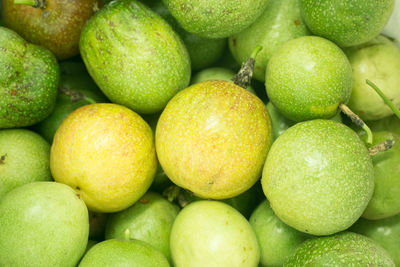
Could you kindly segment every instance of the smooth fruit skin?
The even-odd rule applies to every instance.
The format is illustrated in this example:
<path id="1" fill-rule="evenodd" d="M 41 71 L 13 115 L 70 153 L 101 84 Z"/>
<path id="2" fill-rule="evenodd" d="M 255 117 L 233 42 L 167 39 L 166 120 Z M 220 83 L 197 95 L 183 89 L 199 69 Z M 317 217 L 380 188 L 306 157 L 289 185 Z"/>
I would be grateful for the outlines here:
<path id="1" fill-rule="evenodd" d="M 323 38 L 315 36 L 305 36 L 290 41 L 286 43 L 273 55 L 268 64 L 265 84 L 268 96 L 271 101 L 285 117 L 295 121 L 302 121 L 321 118 L 326 119 L 333 117 L 338 111 L 338 107 L 340 103 L 347 103 L 351 95 L 352 81 L 352 71 L 350 63 L 342 50 L 333 43 Z"/>
<path id="2" fill-rule="evenodd" d="M 51 148 L 50 161 L 51 172 L 56 181 L 70 185 L 80 196 L 91 211 L 104 212 L 115 212 L 125 209 L 134 203 L 147 191 L 153 180 L 157 165 L 153 135 L 149 126 L 139 115 L 125 107 L 115 104 L 93 104 L 79 108 L 70 114 L 63 122 L 57 131 Z"/>
<path id="3" fill-rule="evenodd" d="M 65 185 L 53 182 L 33 182 L 14 189 L 0 200 L 0 266 L 26 266 L 51 267 L 56 266 L 75 267 L 85 250 L 88 238 L 89 228 L 88 211 L 84 203 L 71 188 Z"/>
<path id="4" fill-rule="evenodd" d="M 355 233 L 349 232 L 341 232 L 343 233 L 325 237 L 318 237 L 305 241 L 288 260 L 283 266 L 285 267 L 294 266 L 383 266 L 387 267 L 395 265 L 389 254 L 377 243 L 371 239 Z"/>
<path id="5" fill-rule="evenodd" d="M 31 131 L 23 129 L 10 129 L 8 130 L 0 130 L 0 199 L 13 189 L 24 184 L 36 181 L 51 181 L 52 179 L 49 166 L 50 158 L 50 146 L 47 141 L 37 134 Z"/>
<path id="6" fill-rule="evenodd" d="M 369 220 L 361 218 L 349 229 L 352 231 L 361 234 L 370 238 L 374 240 L 379 244 L 390 254 L 397 266 L 400 266 L 400 245 L 399 247 L 400 239 L 400 215 L 396 215 L 389 218 L 378 220 Z"/>
<path id="7" fill-rule="evenodd" d="M 147 7 L 136 1 L 122 0 L 112 2 L 95 14 L 86 24 L 82 32 L 80 42 L 80 51 L 89 73 L 106 96 L 113 102 L 126 106 L 139 113 L 154 113 L 163 109 L 169 100 L 179 91 L 183 89 L 189 84 L 191 71 L 189 54 L 179 37 L 165 21 Z"/>
<path id="8" fill-rule="evenodd" d="M 53 110 L 56 98 L 59 79 L 59 68 L 56 59 L 51 52 L 44 48 L 28 43 L 13 31 L 0 26 L 0 66 L 1 64 L 0 73 L 0 128 L 12 128 L 28 126 L 32 125 L 46 118 Z"/>
<path id="9" fill-rule="evenodd" d="M 2 13 L 5 25 L 9 28 L 14 30 L 20 34 L 23 38 L 33 43 L 47 48 L 60 60 L 68 58 L 79 54 L 79 50 L 78 46 L 81 30 L 88 19 L 100 8 L 101 0 L 46 0 L 46 6 L 44 9 L 40 8 L 35 8 L 28 5 L 15 5 L 13 0 L 4 0 Z"/>
<path id="10" fill-rule="evenodd" d="M 274 213 L 266 199 L 255 209 L 251 216 L 249 221 L 257 237 L 258 242 L 260 246 L 261 255 L 260 262 L 260 267 L 269 266 L 282 266 L 288 257 L 293 254 L 297 247 L 309 237 L 311 237 L 292 228 L 281 221 Z"/>
<path id="11" fill-rule="evenodd" d="M 267 6 L 269 2 L 268 0 L 244 0 L 238 1 L 222 0 L 210 0 L 206 1 L 198 0 L 162 0 L 166 5 L 172 14 L 185 30 L 196 35 L 209 38 L 223 38 L 228 37 L 243 30 L 253 23 L 263 12 Z"/>
<path id="12" fill-rule="evenodd" d="M 386 24 L 393 10 L 394 4 L 394 0 L 379 0 L 381 1 L 372 0 L 302 0 L 302 14 L 309 29 L 316 35 L 324 37 L 334 42 L 341 47 L 347 47 L 361 44 L 371 40 L 381 32 Z"/>
<path id="13" fill-rule="evenodd" d="M 376 145 L 387 140 L 394 140 L 394 146 L 390 149 L 372 156 L 372 159 L 374 167 L 374 180 L 375 186 L 373 195 L 367 207 L 362 216 L 362 217 L 373 220 L 381 219 L 393 216 L 400 213 L 400 201 L 399 197 L 400 193 L 400 135 L 386 131 L 379 132 L 373 132 L 374 139 L 372 145 L 368 146 Z M 366 141 L 365 135 L 363 137 L 364 141 Z"/>
<path id="14" fill-rule="evenodd" d="M 129 241 L 111 239 L 99 243 L 93 246 L 87 253 L 80 262 L 79 267 L 117 266 L 144 267 L 168 267 L 170 266 L 166 258 L 156 249 L 143 241 L 135 240 Z"/>
<path id="15" fill-rule="evenodd" d="M 141 240 L 151 245 L 158 250 L 163 253 L 166 258 L 170 261 L 171 260 L 170 251 L 170 234 L 173 223 L 179 211 L 178 206 L 174 205 L 157 193 L 147 192 L 140 200 L 130 207 L 120 212 L 111 214 L 107 222 L 105 236 L 106 239 L 135 240 Z"/>
<path id="16" fill-rule="evenodd" d="M 264 166 L 262 181 L 263 189 L 275 213 L 283 222 L 300 231 L 315 235 L 329 235 L 347 229 L 361 216 L 372 196 L 374 188 L 374 177 L 372 161 L 364 144 L 353 130 L 342 124 L 331 120 L 313 120 L 305 122 L 298 123 L 287 130 L 275 140 L 270 150 Z"/>
<path id="17" fill-rule="evenodd" d="M 378 120 L 393 115 L 393 111 L 384 103 L 382 99 L 370 86 L 366 84 L 366 79 L 368 79 L 377 85 L 388 98 L 392 101 L 395 106 L 400 107 L 400 50 L 392 41 L 381 35 L 364 44 L 346 49 L 344 50 L 352 66 L 353 72 L 353 87 L 351 96 L 348 105 L 352 110 L 364 120 Z"/>
<path id="18" fill-rule="evenodd" d="M 191 191 L 196 195 L 203 198 L 220 199 L 231 198 L 249 189 L 259 178 L 270 146 L 272 137 L 270 119 L 265 106 L 259 98 L 242 88 L 230 82 L 224 81 L 206 81 L 191 86 L 178 94 L 170 101 L 161 115 L 157 125 L 156 134 L 156 148 L 159 161 L 167 176 L 177 185 Z"/>
<path id="19" fill-rule="evenodd" d="M 179 267 L 183 266 L 188 267 L 201 267 L 205 266 L 214 267 L 239 267 L 258 266 L 260 253 L 256 237 L 249 223 L 238 211 L 223 202 L 203 200 L 205 201 L 197 201 L 185 207 L 178 215 L 174 223 L 171 234 L 171 250 L 174 266 Z"/>
<path id="20" fill-rule="evenodd" d="M 255 59 L 254 78 L 265 83 L 265 75 L 268 62 L 272 55 L 287 41 L 306 35 L 310 34 L 300 14 L 300 0 L 270 0 L 263 14 L 250 26 L 241 32 L 234 35 L 229 38 L 229 48 L 237 62 L 241 64 L 249 58 L 253 50 L 260 44 L 263 48 Z"/>

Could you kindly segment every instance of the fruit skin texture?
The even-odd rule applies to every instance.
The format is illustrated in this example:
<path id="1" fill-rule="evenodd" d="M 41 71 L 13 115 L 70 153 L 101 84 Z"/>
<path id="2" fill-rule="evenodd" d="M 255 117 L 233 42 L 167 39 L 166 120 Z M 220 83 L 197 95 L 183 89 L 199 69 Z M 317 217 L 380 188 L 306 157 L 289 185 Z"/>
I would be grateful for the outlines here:
<path id="1" fill-rule="evenodd" d="M 152 183 L 156 170 L 157 164 L 152 131 L 148 125 L 139 115 L 125 107 L 115 104 L 93 104 L 79 108 L 70 114 L 63 122 L 57 131 L 51 148 L 50 161 L 51 172 L 56 181 L 70 185 L 81 197 L 91 211 L 104 212 L 115 212 L 125 209 L 134 203 L 145 193 Z"/>
<path id="2" fill-rule="evenodd" d="M 399 244 L 400 234 L 400 213 L 399 215 L 393 216 L 389 218 L 378 220 L 369 220 L 361 218 L 349 229 L 352 231 L 361 234 L 370 238 L 374 240 L 379 244 L 390 254 L 397 266 L 400 265 L 400 248 Z"/>
<path id="3" fill-rule="evenodd" d="M 340 123 L 329 120 L 314 120 L 300 123 L 287 130 L 274 141 L 264 166 L 262 181 L 263 189 L 275 213 L 283 222 L 300 231 L 315 235 L 329 235 L 347 229 L 361 216 L 372 196 L 374 188 L 374 181 L 372 161 L 365 146 L 354 131 Z"/>
<path id="4" fill-rule="evenodd" d="M 286 43 L 273 55 L 268 64 L 266 75 L 266 81 L 265 85 L 269 99 L 285 117 L 295 121 L 301 121 L 321 118 L 326 119 L 333 117 L 338 111 L 338 107 L 340 103 L 347 103 L 351 95 L 352 81 L 352 71 L 350 63 L 342 50 L 333 43 L 320 37 L 312 36 L 305 36 L 290 41 Z"/>
<path id="5" fill-rule="evenodd" d="M 178 215 L 174 223 L 171 234 L 171 250 L 174 266 L 179 267 L 183 266 L 188 267 L 200 267 L 207 266 L 212 267 L 216 266 L 221 267 L 237 267 L 258 266 L 260 256 L 260 252 L 255 234 L 247 220 L 235 209 L 224 203 L 216 201 L 197 201 L 185 207 Z"/>
<path id="6" fill-rule="evenodd" d="M 113 239 L 101 242 L 93 246 L 83 258 L 79 266 L 80 267 L 114 266 L 146 267 L 168 267 L 170 266 L 166 258 L 157 250 L 145 242 L 137 240 L 129 241 L 117 240 Z"/>
<path id="7" fill-rule="evenodd" d="M 7 193 L 13 189 L 24 184 L 36 181 L 51 181 L 52 179 L 49 166 L 50 150 L 50 145 L 39 135 L 31 131 L 23 129 L 10 129 L 8 130 L 0 130 L 0 199 Z"/>
<path id="8" fill-rule="evenodd" d="M 85 23 L 94 13 L 100 6 L 102 0 L 46 0 L 47 5 L 44 9 L 32 7 L 28 5 L 14 5 L 14 0 L 4 0 L 2 13 L 5 25 L 9 28 L 14 30 L 20 34 L 23 38 L 33 43 L 47 48 L 60 60 L 79 54 L 78 44 L 81 30 Z"/>
<path id="9" fill-rule="evenodd" d="M 229 38 L 229 48 L 237 62 L 241 64 L 249 58 L 253 50 L 260 44 L 263 48 L 255 59 L 254 78 L 265 83 L 265 75 L 268 62 L 272 55 L 286 42 L 301 36 L 310 34 L 300 14 L 300 0 L 270 0 L 268 5 L 263 14 L 250 26 L 241 32 L 234 35 Z"/>
<path id="10" fill-rule="evenodd" d="M 375 183 L 373 195 L 367 207 L 362 216 L 362 217 L 373 220 L 386 218 L 400 213 L 400 201 L 399 197 L 400 193 L 400 164 L 399 166 L 400 158 L 400 135 L 395 134 L 387 131 L 383 131 L 379 132 L 373 132 L 374 139 L 372 145 L 366 145 L 370 146 L 376 145 L 387 140 L 392 140 L 395 142 L 393 147 L 387 151 L 381 152 L 373 156 L 372 157 L 374 168 L 374 183 Z M 366 137 L 362 135 L 362 139 L 366 142 Z"/>
<path id="11" fill-rule="evenodd" d="M 353 87 L 351 96 L 348 105 L 352 110 L 364 120 L 378 120 L 393 115 L 393 111 L 384 103 L 382 99 L 370 86 L 366 84 L 366 79 L 368 79 L 377 85 L 388 98 L 393 102 L 395 106 L 400 107 L 400 50 L 395 44 L 385 37 L 381 35 L 362 45 L 349 48 L 344 50 L 352 66 L 353 72 Z"/>
<path id="12" fill-rule="evenodd" d="M 179 211 L 179 208 L 165 199 L 159 194 L 151 192 L 147 192 L 140 200 L 130 207 L 118 213 L 111 214 L 107 222 L 105 235 L 106 239 L 110 239 L 141 240 L 151 245 L 158 250 L 163 253 L 168 260 L 171 260 L 170 253 L 170 234 L 173 223 Z"/>
<path id="13" fill-rule="evenodd" d="M 46 118 L 52 111 L 54 107 L 59 79 L 59 68 L 55 57 L 47 49 L 34 45 L 28 43 L 15 32 L 0 26 L 0 47 L 1 51 L 0 56 L 0 93 L 0 128 L 11 128 L 29 126 L 34 124 Z"/>
<path id="14" fill-rule="evenodd" d="M 382 31 L 393 10 L 394 4 L 394 0 L 354 0 L 350 1 L 336 0 L 302 0 L 302 14 L 309 29 L 316 35 L 324 37 L 334 42 L 340 46 L 345 47 L 357 45 L 364 43 L 372 39 Z"/>
<path id="15" fill-rule="evenodd" d="M 258 242 L 260 246 L 261 255 L 260 262 L 260 267 L 269 266 L 282 266 L 286 259 L 288 257 L 293 254 L 297 247 L 309 237 L 311 237 L 292 228 L 281 221 L 273 212 L 267 200 L 265 200 L 255 209 L 250 218 L 249 222 L 256 234 Z"/>
<path id="16" fill-rule="evenodd" d="M 325 237 L 318 237 L 305 241 L 296 251 L 283 266 L 285 267 L 294 266 L 388 266 L 395 266 L 395 265 L 389 254 L 377 243 L 371 239 L 355 233 L 349 232 L 341 232 L 343 233 Z"/>
<path id="17" fill-rule="evenodd" d="M 163 0 L 171 13 L 185 30 L 196 35 L 209 38 L 223 38 L 228 37 L 243 30 L 253 23 L 263 12 L 267 6 L 269 2 L 268 0 L 244 0 L 238 1 L 222 0 L 210 0 L 206 1 L 200 0 Z"/>
<path id="18" fill-rule="evenodd" d="M 157 125 L 156 134 L 156 150 L 161 165 L 168 177 L 177 185 L 191 191 L 196 195 L 203 198 L 220 199 L 231 198 L 249 189 L 257 180 L 260 176 L 264 162 L 270 146 L 272 137 L 270 119 L 264 104 L 256 96 L 242 88 L 230 82 L 224 81 L 206 81 L 191 86 L 178 94 L 170 101 L 161 115 Z"/>
<path id="19" fill-rule="evenodd" d="M 76 265 L 83 254 L 87 244 L 89 230 L 88 211 L 84 203 L 71 188 L 65 185 L 53 182 L 33 182 L 17 188 L 10 192 L 0 200 L 0 266 L 32 266 L 44 267 L 49 266 L 72 267 Z"/>
<path id="20" fill-rule="evenodd" d="M 89 20 L 82 31 L 80 42 L 80 52 L 90 74 L 100 88 L 111 101 L 125 106 L 139 113 L 154 113 L 163 109 L 169 100 L 179 91 L 183 89 L 189 84 L 191 71 L 189 54 L 179 37 L 165 21 L 147 7 L 136 1 L 122 0 L 113 2 L 104 7 Z"/>

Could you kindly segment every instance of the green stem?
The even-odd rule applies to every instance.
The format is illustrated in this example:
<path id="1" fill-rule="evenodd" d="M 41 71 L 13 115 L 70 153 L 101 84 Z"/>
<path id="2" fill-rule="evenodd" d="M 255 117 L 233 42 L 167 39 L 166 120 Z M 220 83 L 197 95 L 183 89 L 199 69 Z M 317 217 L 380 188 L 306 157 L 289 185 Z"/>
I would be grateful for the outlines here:
<path id="1" fill-rule="evenodd" d="M 367 79 L 366 82 L 369 86 L 373 88 L 377 94 L 378 94 L 394 113 L 400 120 L 400 112 L 399 110 L 390 100 L 374 83 Z"/>
<path id="2" fill-rule="evenodd" d="M 35 8 L 45 8 L 47 3 L 46 2 L 45 0 L 14 0 L 14 4 L 17 5 L 26 5 L 31 6 Z"/>
<path id="3" fill-rule="evenodd" d="M 367 136 L 367 143 L 372 144 L 373 139 L 373 135 L 371 130 L 370 129 L 361 118 L 352 111 L 351 110 L 351 109 L 344 104 L 343 103 L 339 105 L 339 109 L 347 116 L 351 119 L 351 121 L 366 132 Z"/>
<path id="4" fill-rule="evenodd" d="M 244 63 L 239 71 L 232 79 L 233 82 L 237 85 L 245 89 L 250 85 L 251 81 L 254 71 L 255 59 L 258 53 L 262 50 L 262 46 L 257 46 L 253 51 L 251 54 L 249 59 Z"/>
<path id="5" fill-rule="evenodd" d="M 97 102 L 91 98 L 85 96 L 84 99 L 85 100 L 91 104 L 96 104 Z"/>

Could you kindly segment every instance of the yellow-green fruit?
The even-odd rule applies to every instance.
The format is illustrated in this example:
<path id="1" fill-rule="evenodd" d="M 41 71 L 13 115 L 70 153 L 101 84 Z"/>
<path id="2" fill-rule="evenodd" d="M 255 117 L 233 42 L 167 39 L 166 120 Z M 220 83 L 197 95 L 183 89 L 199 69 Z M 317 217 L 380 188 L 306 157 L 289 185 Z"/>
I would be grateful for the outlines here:
<path id="1" fill-rule="evenodd" d="M 156 134 L 156 145 L 157 153 L 160 163 L 168 177 L 175 183 L 203 198 L 222 199 L 236 196 L 250 188 L 261 175 L 261 171 L 271 143 L 272 136 L 270 118 L 263 102 L 253 94 L 229 81 L 205 81 L 194 85 L 177 94 L 169 103 L 161 115 L 157 125 Z"/>
<path id="2" fill-rule="evenodd" d="M 140 198 L 147 190 L 152 183 L 157 166 L 157 162 L 151 128 L 139 115 L 127 108 L 116 104 L 95 104 L 82 107 L 71 113 L 63 122 L 55 134 L 50 157 L 50 168 L 55 180 L 70 185 L 80 195 L 90 210 L 101 212 L 115 212 L 127 208 Z"/>

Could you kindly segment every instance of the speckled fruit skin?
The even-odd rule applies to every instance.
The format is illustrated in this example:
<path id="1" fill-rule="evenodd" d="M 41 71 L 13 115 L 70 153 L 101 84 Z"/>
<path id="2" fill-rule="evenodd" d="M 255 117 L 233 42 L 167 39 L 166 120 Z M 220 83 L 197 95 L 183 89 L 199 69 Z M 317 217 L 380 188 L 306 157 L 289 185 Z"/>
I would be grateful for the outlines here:
<path id="1" fill-rule="evenodd" d="M 362 216 L 362 217 L 373 220 L 386 218 L 400 213 L 400 201 L 399 197 L 400 193 L 400 135 L 386 131 L 381 131 L 379 132 L 373 132 L 374 139 L 372 145 L 365 145 L 369 146 L 376 145 L 387 140 L 392 140 L 395 142 L 393 147 L 385 152 L 381 152 L 373 156 L 372 157 L 374 168 L 374 180 L 375 184 L 373 196 Z M 363 134 L 362 138 L 365 142 L 367 137 Z"/>
<path id="2" fill-rule="evenodd" d="M 91 211 L 104 212 L 115 212 L 125 209 L 134 203 L 145 193 L 152 183 L 157 166 L 153 135 L 150 127 L 139 115 L 125 107 L 115 104 L 92 104 L 77 109 L 66 118 L 56 132 L 51 149 L 50 160 L 50 168 L 54 179 L 58 182 L 64 183 L 72 187 L 80 196 Z"/>
<path id="3" fill-rule="evenodd" d="M 127 241 L 111 239 L 101 242 L 93 246 L 83 258 L 78 267 L 117 266 L 144 267 L 168 267 L 170 266 L 166 258 L 158 250 L 146 243 L 138 240 Z"/>
<path id="4" fill-rule="evenodd" d="M 384 248 L 389 253 L 398 267 L 400 264 L 400 245 L 399 247 L 400 239 L 400 213 L 399 215 L 393 216 L 389 218 L 378 220 L 369 220 L 361 218 L 349 229 L 352 231 L 364 235 L 374 240 Z"/>
<path id="5" fill-rule="evenodd" d="M 381 266 L 390 267 L 395 265 L 389 254 L 377 243 L 371 239 L 355 233 L 349 232 L 344 232 L 342 233 L 325 237 L 319 237 L 307 240 L 302 244 L 283 266 L 285 267 L 294 266 Z"/>
<path id="6" fill-rule="evenodd" d="M 202 267 L 206 266 L 213 267 L 254 267 L 258 266 L 260 255 L 258 243 L 254 232 L 247 220 L 235 209 L 224 203 L 216 201 L 208 201 L 204 200 L 195 202 L 185 207 L 178 215 L 173 225 L 171 236 L 171 250 L 174 266 L 179 267 L 183 266 L 188 267 Z"/>
<path id="7" fill-rule="evenodd" d="M 254 78 L 264 83 L 267 64 L 272 55 L 286 42 L 301 36 L 309 35 L 310 33 L 304 23 L 300 13 L 300 0 L 269 0 L 269 3 L 263 14 L 250 26 L 239 33 L 234 35 L 229 38 L 229 47 L 236 61 L 241 64 L 247 60 L 255 48 L 260 44 L 263 48 L 255 59 Z"/>
<path id="8" fill-rule="evenodd" d="M 82 31 L 80 42 L 81 55 L 90 74 L 100 88 L 111 101 L 128 107 L 139 113 L 154 113 L 163 109 L 169 100 L 179 91 L 183 89 L 189 84 L 191 72 L 189 55 L 183 43 L 179 37 L 165 21 L 147 7 L 137 1 L 129 0 L 113 1 L 103 8 L 89 20 Z"/>
<path id="9" fill-rule="evenodd" d="M 236 73 L 229 69 L 220 67 L 213 67 L 202 70 L 192 76 L 191 84 L 199 83 L 200 82 L 210 80 L 224 80 L 232 82 L 232 78 L 236 75 Z M 256 94 L 254 90 L 251 86 L 249 86 L 245 89 L 254 94 Z"/>
<path id="10" fill-rule="evenodd" d="M 367 149 L 356 133 L 343 124 L 329 120 L 314 120 L 298 123 L 287 130 L 274 141 L 265 163 L 261 182 L 265 193 L 276 215 L 285 223 L 300 231 L 316 235 L 329 235 L 347 229 L 361 216 L 372 196 L 374 186 L 373 165 Z"/>
<path id="11" fill-rule="evenodd" d="M 168 9 L 163 2 L 160 0 L 151 7 L 154 11 L 166 20 L 180 36 L 186 47 L 190 56 L 192 70 L 199 70 L 210 66 L 216 62 L 222 55 L 225 50 L 227 41 L 225 38 L 214 39 L 201 37 L 186 31 L 182 27 L 171 14 Z"/>
<path id="12" fill-rule="evenodd" d="M 10 129 L 8 130 L 0 130 L 0 199 L 7 193 L 13 189 L 24 184 L 36 181 L 48 181 L 52 180 L 49 166 L 50 150 L 50 145 L 39 135 L 31 131 L 23 129 Z"/>
<path id="13" fill-rule="evenodd" d="M 393 10 L 394 4 L 394 0 L 330 0 L 302 0 L 302 14 L 309 29 L 316 35 L 324 37 L 334 42 L 340 46 L 345 47 L 357 45 L 364 43 L 372 39 L 382 31 Z"/>
<path id="14" fill-rule="evenodd" d="M 147 192 L 140 200 L 130 207 L 118 213 L 111 214 L 107 222 L 105 235 L 106 239 L 141 240 L 151 245 L 158 250 L 163 253 L 166 258 L 170 261 L 171 260 L 170 251 L 170 234 L 173 223 L 179 211 L 179 207 L 165 199 L 159 194 L 152 192 Z"/>
<path id="15" fill-rule="evenodd" d="M 47 49 L 34 45 L 28 43 L 13 31 L 3 27 L 0 27 L 0 88 L 0 128 L 11 128 L 29 126 L 34 124 L 44 119 L 50 114 L 54 107 L 59 79 L 59 69 L 56 58 Z"/>
<path id="16" fill-rule="evenodd" d="M 275 215 L 268 202 L 269 201 L 263 201 L 254 211 L 251 216 L 249 222 L 255 232 L 260 248 L 261 254 L 260 263 L 260 267 L 273 266 L 282 266 L 285 261 L 296 249 L 300 244 L 306 240 L 309 236 L 292 228 L 284 223 Z"/>
<path id="17" fill-rule="evenodd" d="M 177 185 L 191 191 L 198 196 L 203 198 L 220 199 L 231 198 L 249 189 L 257 180 L 260 176 L 264 162 L 271 144 L 272 134 L 269 116 L 265 106 L 259 98 L 242 88 L 230 82 L 224 81 L 206 81 L 191 86 L 178 94 L 169 102 L 161 115 L 157 125 L 156 134 L 156 150 L 161 165 L 168 177 Z"/>
<path id="18" fill-rule="evenodd" d="M 370 86 L 366 84 L 366 78 L 375 83 L 390 100 L 399 108 L 400 106 L 400 50 L 395 44 L 385 37 L 381 35 L 368 42 L 356 47 L 348 48 L 344 50 L 352 66 L 353 72 L 353 87 L 351 96 L 348 105 L 352 110 L 364 120 L 378 120 L 388 116 L 393 115 L 393 111 L 386 105 L 382 99 Z"/>
<path id="19" fill-rule="evenodd" d="M 82 256 L 87 244 L 89 229 L 88 211 L 84 203 L 71 188 L 63 184 L 52 182 L 33 182 L 14 189 L 0 200 L 0 266 L 16 266 L 49 267 L 57 266 L 64 267 L 74 267 Z"/>
<path id="20" fill-rule="evenodd" d="M 340 103 L 347 103 L 351 95 L 352 81 L 352 71 L 350 63 L 342 50 L 333 43 L 323 38 L 314 36 L 305 36 L 290 41 L 286 43 L 273 55 L 268 64 L 265 84 L 268 96 L 270 100 L 281 112 L 286 117 L 295 121 L 301 121 L 320 118 L 325 119 L 332 117 L 338 112 L 338 107 Z"/>
<path id="21" fill-rule="evenodd" d="M 243 30 L 253 23 L 263 12 L 267 6 L 269 2 L 268 0 L 244 0 L 238 1 L 222 0 L 210 0 L 206 1 L 200 0 L 163 0 L 171 13 L 186 31 L 203 37 L 212 38 L 223 38 L 228 37 Z"/>
<path id="22" fill-rule="evenodd" d="M 100 8 L 101 0 L 46 0 L 47 5 L 44 9 L 32 7 L 28 5 L 14 5 L 14 0 L 4 0 L 2 13 L 4 22 L 7 27 L 16 31 L 25 39 L 35 44 L 45 47 L 51 51 L 59 60 L 68 58 L 73 56 L 79 54 L 79 50 L 78 46 L 81 30 L 87 20 Z"/>

